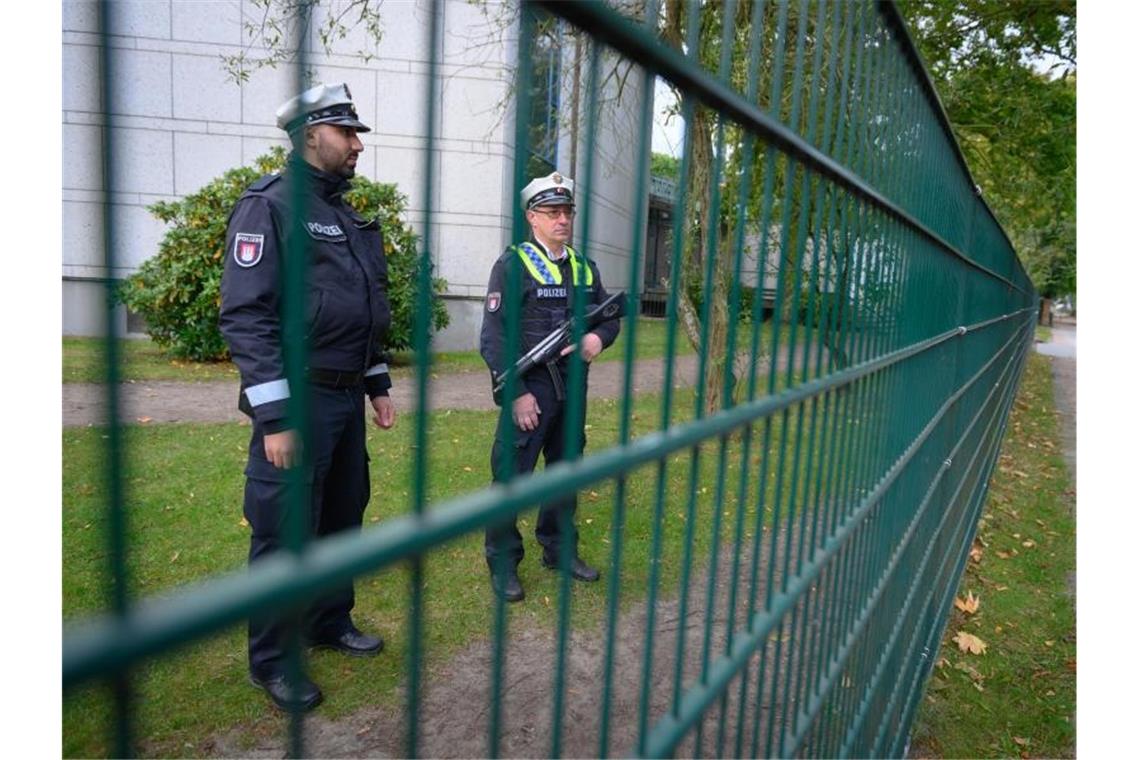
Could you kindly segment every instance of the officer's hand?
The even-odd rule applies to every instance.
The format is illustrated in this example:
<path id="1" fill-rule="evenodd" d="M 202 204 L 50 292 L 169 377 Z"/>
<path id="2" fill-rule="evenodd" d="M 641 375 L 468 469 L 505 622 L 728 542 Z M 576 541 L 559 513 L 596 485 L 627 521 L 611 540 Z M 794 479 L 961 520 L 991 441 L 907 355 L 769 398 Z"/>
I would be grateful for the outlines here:
<path id="1" fill-rule="evenodd" d="M 267 433 L 264 437 L 263 441 L 266 457 L 277 469 L 288 469 L 299 463 L 300 447 L 296 431 L 292 430 L 287 430 L 276 433 Z"/>
<path id="2" fill-rule="evenodd" d="M 394 425 L 395 417 L 395 408 L 390 396 L 376 396 L 370 400 L 374 410 L 374 421 L 377 426 L 384 429 L 389 429 Z"/>
<path id="3" fill-rule="evenodd" d="M 588 363 L 592 361 L 603 349 L 602 341 L 599 336 L 591 332 L 583 336 L 581 355 L 583 360 Z M 564 356 L 574 351 L 578 344 L 572 344 L 562 350 L 561 355 Z"/>
<path id="4" fill-rule="evenodd" d="M 513 418 L 515 425 L 525 432 L 533 431 L 538 427 L 540 410 L 534 395 L 529 392 L 515 399 L 513 406 Z"/>

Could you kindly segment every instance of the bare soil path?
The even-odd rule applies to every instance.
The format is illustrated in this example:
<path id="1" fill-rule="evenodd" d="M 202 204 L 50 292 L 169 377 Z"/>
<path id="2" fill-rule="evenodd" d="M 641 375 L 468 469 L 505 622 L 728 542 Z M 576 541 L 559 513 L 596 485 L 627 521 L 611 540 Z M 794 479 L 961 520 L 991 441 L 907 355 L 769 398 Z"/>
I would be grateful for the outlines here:
<path id="1" fill-rule="evenodd" d="M 246 419 L 237 407 L 239 384 L 235 381 L 191 382 L 165 381 L 136 381 L 122 384 L 123 420 L 128 423 L 196 422 L 200 423 L 238 421 Z M 491 410 L 496 408 L 492 400 L 488 375 L 483 372 L 440 374 L 432 379 L 429 390 L 430 410 L 447 409 Z M 102 424 L 106 418 L 107 403 L 105 386 L 101 384 L 71 383 L 62 385 L 63 425 L 69 427 Z M 616 398 L 622 394 L 624 379 L 624 362 L 613 361 L 593 364 L 589 376 L 589 395 L 591 399 Z M 661 358 L 637 361 L 633 375 L 635 393 L 661 391 L 666 363 Z M 406 413 L 415 409 L 414 377 L 394 382 L 392 397 L 399 411 Z M 692 386 L 697 370 L 697 356 L 679 356 L 674 360 L 675 386 Z"/>

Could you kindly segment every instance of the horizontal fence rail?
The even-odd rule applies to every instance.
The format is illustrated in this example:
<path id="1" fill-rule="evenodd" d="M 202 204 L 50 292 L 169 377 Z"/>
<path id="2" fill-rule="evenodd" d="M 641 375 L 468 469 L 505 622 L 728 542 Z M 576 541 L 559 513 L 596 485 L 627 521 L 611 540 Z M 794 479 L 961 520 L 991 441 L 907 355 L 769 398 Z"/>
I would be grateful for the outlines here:
<path id="1" fill-rule="evenodd" d="M 388 663 L 400 673 L 405 754 L 508 754 L 507 669 L 519 623 L 489 591 L 490 628 L 472 635 L 489 643 L 484 737 L 476 748 L 434 745 L 423 702 L 432 682 L 430 634 L 439 591 L 426 587 L 425 565 L 444 548 L 567 495 L 612 489 L 603 544 L 583 548 L 601 561 L 604 605 L 578 625 L 601 643 L 586 682 L 576 675 L 574 588 L 564 550 L 554 607 L 551 665 L 539 675 L 552 683 L 549 712 L 528 716 L 543 744 L 521 754 L 675 756 L 901 756 L 966 563 L 1032 338 L 1038 297 L 1005 233 L 977 191 L 928 76 L 893 2 L 762 0 L 616 2 L 529 0 L 521 4 L 514 29 L 513 114 L 512 241 L 530 237 L 516 194 L 530 180 L 537 80 L 557 78 L 535 53 L 561 44 L 556 67 L 584 96 L 572 132 L 584 147 L 562 172 L 577 179 L 575 247 L 583 251 L 623 248 L 600 266 L 609 290 L 626 292 L 619 398 L 609 412 L 586 406 L 586 366 L 576 352 L 568 361 L 565 418 L 590 420 L 590 449 L 534 474 L 515 476 L 511 451 L 495 485 L 433 499 L 432 446 L 432 397 L 431 275 L 440 254 L 432 232 L 440 151 L 422 151 L 425 203 L 416 286 L 414 455 L 405 512 L 362 531 L 317 539 L 304 535 L 304 483 L 293 483 L 287 551 L 163 596 L 130 598 L 126 448 L 118 418 L 119 359 L 112 329 L 107 337 L 109 600 L 103 613 L 66 622 L 62 660 L 64 690 L 101 678 L 113 686 L 115 754 L 129 755 L 143 732 L 133 719 L 135 678 L 155 659 L 259 614 L 296 614 L 317 597 L 380 568 L 408 567 L 406 606 L 384 610 L 406 624 L 407 654 Z M 666 299 L 661 385 L 635 392 L 650 190 L 650 141 L 660 83 L 674 94 L 685 136 L 670 204 L 666 276 L 652 286 Z M 305 386 L 304 266 L 290 268 L 284 310 L 291 386 Z M 431 0 L 424 138 L 429 149 L 438 143 L 443 0 Z M 602 221 L 615 205 L 602 179 L 621 175 L 630 219 L 619 246 Z M 508 354 L 520 353 L 520 304 L 503 298 Z M 582 343 L 585 284 L 573 283 L 573 342 Z M 113 58 L 103 44 L 104 112 L 114 114 Z M 289 728 L 289 754 L 307 753 L 304 719 L 294 713 Z M 509 435 L 513 426 L 508 403 L 483 433 Z M 695 346 L 692 384 L 679 378 L 685 341 Z M 513 257 L 504 293 L 517 292 L 527 274 Z M 103 148 L 108 198 L 117 152 L 111 138 Z M 591 430 L 603 414 L 613 414 L 612 442 Z M 109 211 L 104 226 L 109 271 L 115 231 Z M 591 694 L 589 717 L 570 708 L 581 691 Z M 110 3 L 101 5 L 103 35 L 116 29 Z M 291 668 L 306 666 L 299 640 L 291 646 Z M 502 397 L 515 399 L 518 380 L 510 374 Z M 471 466 L 485 468 L 486 452 L 479 448 Z M 567 424 L 566 449 L 578 446 Z"/>

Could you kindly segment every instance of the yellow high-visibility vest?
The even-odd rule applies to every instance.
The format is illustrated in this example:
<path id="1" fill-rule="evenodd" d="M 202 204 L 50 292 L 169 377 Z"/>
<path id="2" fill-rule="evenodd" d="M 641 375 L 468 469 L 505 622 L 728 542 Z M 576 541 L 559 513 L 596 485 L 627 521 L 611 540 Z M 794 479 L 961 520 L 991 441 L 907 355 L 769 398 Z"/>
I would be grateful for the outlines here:
<path id="1" fill-rule="evenodd" d="M 520 258 L 527 270 L 536 281 L 545 285 L 562 285 L 562 279 L 561 269 L 545 255 L 544 251 L 529 242 L 524 242 L 515 247 Z M 567 245 L 565 248 L 570 258 L 573 283 L 576 287 L 581 279 L 580 271 L 585 269 L 585 285 L 590 287 L 593 283 L 593 272 L 587 261 Z"/>

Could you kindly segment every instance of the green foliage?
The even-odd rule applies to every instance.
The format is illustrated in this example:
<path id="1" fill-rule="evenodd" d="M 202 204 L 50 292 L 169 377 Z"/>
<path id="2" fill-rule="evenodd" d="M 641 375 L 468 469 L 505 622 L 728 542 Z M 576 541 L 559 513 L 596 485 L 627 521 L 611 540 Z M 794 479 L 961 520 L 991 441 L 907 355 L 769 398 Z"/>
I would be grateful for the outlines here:
<path id="1" fill-rule="evenodd" d="M 1076 39 L 1076 4 L 1071 0 L 1045 0 L 1029 3 L 995 3 L 984 0 L 905 0 L 899 4 L 931 75 L 975 180 L 1017 249 L 1035 286 L 1046 298 L 1076 291 Z"/>
<path id="2" fill-rule="evenodd" d="M 675 181 L 679 181 L 680 175 L 680 159 L 676 157 L 661 153 L 653 152 L 651 155 L 651 175 L 666 178 Z"/>
<path id="3" fill-rule="evenodd" d="M 147 208 L 170 227 L 159 246 L 159 254 L 148 260 L 119 289 L 119 298 L 130 308 L 145 318 L 149 336 L 174 358 L 197 361 L 214 361 L 227 359 L 228 350 L 218 328 L 221 277 L 223 269 L 226 224 L 232 207 L 247 187 L 261 175 L 283 169 L 286 156 L 282 147 L 274 147 L 270 152 L 255 159 L 253 167 L 233 168 L 182 200 L 156 203 Z M 358 176 L 352 180 L 353 187 L 344 199 L 366 218 L 378 217 L 384 235 L 389 271 L 389 295 L 392 311 L 392 325 L 387 337 L 387 347 L 397 351 L 411 346 L 415 304 L 417 259 L 415 234 L 402 220 L 407 201 L 394 185 L 377 183 Z M 432 327 L 438 330 L 449 324 L 445 305 L 436 297 L 432 303 Z M 433 278 L 433 293 L 437 295 L 446 288 L 445 280 Z"/>
<path id="4" fill-rule="evenodd" d="M 221 276 L 223 269 L 226 222 L 231 209 L 247 186 L 261 175 L 280 167 L 283 153 L 277 152 L 258 158 L 254 166 L 231 169 L 199 190 L 178 201 L 160 201 L 147 208 L 154 216 L 171 227 L 160 244 L 158 254 L 144 262 L 138 271 L 123 282 L 118 291 L 120 299 L 131 309 L 146 319 L 148 335 L 176 359 L 219 360 L 227 357 L 227 349 L 218 327 Z"/>

